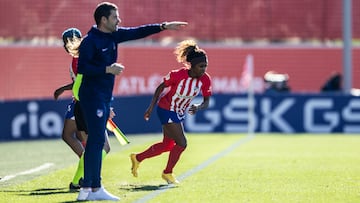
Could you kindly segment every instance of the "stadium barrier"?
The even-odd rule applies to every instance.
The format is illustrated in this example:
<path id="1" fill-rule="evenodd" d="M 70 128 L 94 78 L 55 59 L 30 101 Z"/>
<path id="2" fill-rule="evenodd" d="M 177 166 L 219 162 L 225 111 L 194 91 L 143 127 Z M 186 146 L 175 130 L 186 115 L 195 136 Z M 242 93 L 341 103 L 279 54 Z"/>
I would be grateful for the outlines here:
<path id="1" fill-rule="evenodd" d="M 289 84 L 292 92 L 307 92 L 318 93 L 325 82 L 333 72 L 342 72 L 342 51 L 340 47 L 255 47 L 220 47 L 209 45 L 202 46 L 209 56 L 209 65 L 207 71 L 211 76 L 213 83 L 212 87 L 215 94 L 237 94 L 246 92 L 241 85 L 242 75 L 245 58 L 248 54 L 253 54 L 254 61 L 255 90 L 262 91 L 263 76 L 270 70 L 289 75 Z M 2 61 L 0 65 L 2 72 L 0 76 L 0 100 L 42 99 L 52 97 L 54 90 L 61 86 L 70 82 L 69 68 L 71 61 L 70 56 L 60 47 L 0 47 L 0 58 L 7 59 Z M 127 68 L 116 80 L 113 92 L 115 96 L 125 96 L 144 94 L 152 94 L 161 80 L 171 69 L 179 68 L 183 65 L 176 61 L 173 52 L 173 46 L 130 46 L 120 45 L 119 50 L 118 61 Z M 353 88 L 360 88 L 360 80 L 356 79 L 360 72 L 360 57 L 353 57 L 352 82 Z M 353 56 L 360 56 L 360 48 L 353 47 Z M 64 96 L 71 96 L 69 91 Z"/>
<path id="2" fill-rule="evenodd" d="M 263 94 L 255 96 L 255 104 L 253 117 L 255 122 L 255 132 L 270 133 L 274 132 L 287 134 L 300 133 L 360 133 L 360 98 L 338 94 Z M 70 99 L 56 101 L 52 100 L 35 100 L 9 101 L 0 103 L 0 109 L 4 116 L 1 119 L 1 128 L 0 141 L 10 140 L 39 139 L 57 138 L 61 137 L 65 111 Z M 217 94 L 212 97 L 209 108 L 205 111 L 200 111 L 194 116 L 188 115 L 184 123 L 186 132 L 237 132 L 242 133 L 247 132 L 248 117 L 247 98 L 246 94 Z M 154 111 L 151 118 L 147 123 L 143 118 L 143 114 L 151 99 L 151 95 L 143 96 L 116 97 L 112 105 L 116 113 L 115 121 L 125 134 L 159 133 L 162 129 Z M 193 102 L 200 102 L 202 98 L 196 98 Z"/>

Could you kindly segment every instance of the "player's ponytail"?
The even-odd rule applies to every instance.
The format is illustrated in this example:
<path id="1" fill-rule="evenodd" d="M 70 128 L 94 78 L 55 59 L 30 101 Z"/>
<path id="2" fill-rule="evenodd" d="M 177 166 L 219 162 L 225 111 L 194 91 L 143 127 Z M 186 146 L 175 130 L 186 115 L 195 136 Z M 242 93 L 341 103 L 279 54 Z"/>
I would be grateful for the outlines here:
<path id="1" fill-rule="evenodd" d="M 207 59 L 206 53 L 204 50 L 200 49 L 196 42 L 193 40 L 185 40 L 181 42 L 180 42 L 176 48 L 174 52 L 174 53 L 176 56 L 178 62 L 183 63 L 190 63 L 192 66 L 202 61 L 206 61 Z"/>
<path id="2" fill-rule="evenodd" d="M 180 42 L 176 48 L 175 49 L 174 53 L 178 62 L 183 63 L 190 62 L 189 57 L 189 56 L 193 55 L 194 52 L 200 48 L 198 46 L 194 40 L 185 40 L 181 42 Z"/>

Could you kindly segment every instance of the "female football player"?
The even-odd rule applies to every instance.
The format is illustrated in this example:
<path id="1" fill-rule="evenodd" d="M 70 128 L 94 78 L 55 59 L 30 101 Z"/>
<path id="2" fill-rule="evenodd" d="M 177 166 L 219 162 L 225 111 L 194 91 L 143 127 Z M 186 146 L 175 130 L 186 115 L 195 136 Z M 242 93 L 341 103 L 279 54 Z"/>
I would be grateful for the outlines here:
<path id="1" fill-rule="evenodd" d="M 186 111 L 190 114 L 195 114 L 197 111 L 206 109 L 208 107 L 211 94 L 211 79 L 209 75 L 206 71 L 208 64 L 207 54 L 204 50 L 199 48 L 195 41 L 191 40 L 186 40 L 179 43 L 174 52 L 179 63 L 184 63 L 185 67 L 172 71 L 163 78 L 163 82 L 157 87 L 150 104 L 144 114 L 144 119 L 148 121 L 155 105 L 157 105 L 157 114 L 162 125 L 163 134 L 163 138 L 162 142 L 154 144 L 144 151 L 136 154 L 132 153 L 130 157 L 132 164 L 132 173 L 134 177 L 138 176 L 137 170 L 141 162 L 145 159 L 160 155 L 165 152 L 170 152 L 166 166 L 162 173 L 162 178 L 169 184 L 178 184 L 179 182 L 175 177 L 173 173 L 173 169 L 178 161 L 180 156 L 187 146 L 187 141 L 183 129 L 183 122 Z M 190 105 L 191 101 L 201 92 L 203 99 L 202 103 Z M 166 87 L 170 89 L 162 96 L 162 93 Z"/>

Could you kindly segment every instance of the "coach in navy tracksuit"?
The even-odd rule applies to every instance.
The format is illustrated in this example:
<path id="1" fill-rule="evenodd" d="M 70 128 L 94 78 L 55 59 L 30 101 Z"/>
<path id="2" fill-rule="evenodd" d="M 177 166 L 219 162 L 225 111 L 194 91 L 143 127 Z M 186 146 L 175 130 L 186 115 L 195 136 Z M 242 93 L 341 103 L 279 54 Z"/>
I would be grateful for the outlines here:
<path id="1" fill-rule="evenodd" d="M 108 3 L 100 3 L 93 14 L 96 22 L 96 26 L 92 27 L 88 34 L 83 40 L 80 46 L 80 52 L 78 64 L 78 75 L 77 80 L 81 80 L 78 92 L 78 97 L 88 129 L 88 138 L 84 156 L 84 180 L 79 194 L 77 200 L 118 200 L 119 198 L 106 191 L 101 185 L 101 177 L 102 151 L 105 140 L 104 133 L 110 109 L 115 76 L 121 73 L 124 68 L 121 64 L 116 63 L 118 54 L 117 51 L 117 44 L 126 41 L 138 39 L 154 34 L 166 29 L 176 30 L 188 24 L 184 22 L 167 22 L 160 24 L 152 24 L 131 28 L 121 28 L 116 26 L 121 22 L 116 4 Z"/>

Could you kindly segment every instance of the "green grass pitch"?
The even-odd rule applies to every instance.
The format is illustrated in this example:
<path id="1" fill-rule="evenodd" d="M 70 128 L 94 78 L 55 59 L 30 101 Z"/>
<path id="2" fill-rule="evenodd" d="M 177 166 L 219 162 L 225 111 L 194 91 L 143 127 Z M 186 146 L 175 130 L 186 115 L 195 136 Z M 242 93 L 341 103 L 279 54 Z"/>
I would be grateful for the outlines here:
<path id="1" fill-rule="evenodd" d="M 131 177 L 129 153 L 141 151 L 154 142 L 161 140 L 161 135 L 156 134 L 129 136 L 131 143 L 122 147 L 113 136 L 110 140 L 112 149 L 109 155 L 104 159 L 102 175 L 103 184 L 107 190 L 121 198 L 120 202 L 128 203 L 133 202 L 170 203 L 229 202 L 274 202 L 278 203 L 287 202 L 325 203 L 336 202 L 360 202 L 360 136 L 334 134 L 322 135 L 297 134 L 293 135 L 277 134 L 257 134 L 253 137 L 248 137 L 244 134 L 195 134 L 187 133 L 188 147 L 184 152 L 174 171 L 181 182 L 180 186 L 164 189 L 165 183 L 161 178 L 161 173 L 166 163 L 168 153 L 144 161 L 140 165 L 138 178 Z M 68 192 L 68 185 L 71 180 L 77 164 L 77 157 L 61 139 L 54 140 L 0 143 L 0 178 L 0 202 L 72 202 L 76 201 L 77 193 Z M 45 163 L 51 163 L 50 167 L 34 172 L 28 171 Z M 3 180 L 10 175 L 15 175 L 10 180 Z"/>

